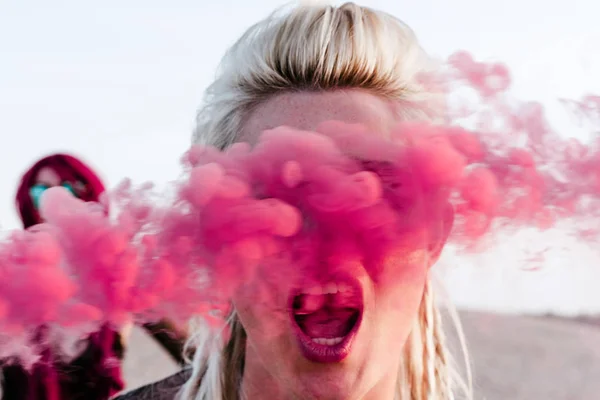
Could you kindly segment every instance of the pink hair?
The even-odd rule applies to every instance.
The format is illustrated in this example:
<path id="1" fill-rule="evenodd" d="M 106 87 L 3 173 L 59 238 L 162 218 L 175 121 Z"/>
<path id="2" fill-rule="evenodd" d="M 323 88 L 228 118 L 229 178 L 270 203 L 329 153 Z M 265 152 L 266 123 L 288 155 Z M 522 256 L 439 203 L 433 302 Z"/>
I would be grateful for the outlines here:
<path id="1" fill-rule="evenodd" d="M 42 222 L 38 212 L 35 207 L 30 194 L 31 187 L 35 185 L 37 176 L 40 170 L 46 167 L 50 168 L 56 172 L 60 177 L 62 181 L 67 181 L 72 183 L 81 182 L 86 189 L 77 193 L 78 198 L 87 202 L 98 202 L 102 193 L 105 191 L 105 187 L 100 179 L 92 169 L 80 160 L 72 156 L 65 154 L 54 154 L 43 158 L 38 161 L 22 176 L 16 195 L 16 205 L 22 222 L 25 229 Z"/>

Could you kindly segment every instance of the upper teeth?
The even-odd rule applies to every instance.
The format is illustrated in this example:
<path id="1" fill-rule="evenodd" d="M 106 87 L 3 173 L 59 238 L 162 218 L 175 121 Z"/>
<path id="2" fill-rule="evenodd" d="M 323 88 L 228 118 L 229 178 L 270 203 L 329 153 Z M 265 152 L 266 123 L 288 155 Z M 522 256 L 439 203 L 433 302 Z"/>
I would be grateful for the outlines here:
<path id="1" fill-rule="evenodd" d="M 339 283 L 331 282 L 327 284 L 322 286 L 316 286 L 310 287 L 304 290 L 303 289 L 303 294 L 316 295 L 331 294 L 335 294 L 339 292 L 341 293 L 350 291 L 350 286 L 344 283 Z"/>
<path id="2" fill-rule="evenodd" d="M 312 338 L 312 341 L 318 344 L 331 346 L 336 345 L 342 342 L 343 338 L 344 337 L 337 337 L 335 338 Z"/>

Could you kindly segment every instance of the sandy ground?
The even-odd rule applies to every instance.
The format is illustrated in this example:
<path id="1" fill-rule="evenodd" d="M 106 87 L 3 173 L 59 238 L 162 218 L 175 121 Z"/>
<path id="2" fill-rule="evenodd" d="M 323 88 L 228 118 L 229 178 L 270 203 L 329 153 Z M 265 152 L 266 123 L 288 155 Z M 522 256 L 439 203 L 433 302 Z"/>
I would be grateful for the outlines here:
<path id="1" fill-rule="evenodd" d="M 475 381 L 476 400 L 600 400 L 600 320 L 579 321 L 548 317 L 542 318 L 498 315 L 486 313 L 462 312 L 461 315 L 472 359 Z M 130 347 L 124 368 L 129 390 L 177 372 L 177 367 L 141 330 L 135 330 L 131 338 Z"/>
<path id="2" fill-rule="evenodd" d="M 473 364 L 476 399 L 497 400 L 600 400 L 600 326 L 565 319 L 506 316 L 481 313 L 461 313 Z"/>

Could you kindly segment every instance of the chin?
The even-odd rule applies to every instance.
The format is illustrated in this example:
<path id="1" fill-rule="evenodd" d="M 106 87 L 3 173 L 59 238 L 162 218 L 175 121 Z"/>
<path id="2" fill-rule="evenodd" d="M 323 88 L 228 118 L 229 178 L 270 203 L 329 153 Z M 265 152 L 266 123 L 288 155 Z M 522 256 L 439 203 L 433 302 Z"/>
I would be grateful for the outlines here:
<path id="1" fill-rule="evenodd" d="M 299 378 L 298 387 L 298 396 L 303 399 L 310 400 L 316 399 L 323 400 L 352 400 L 359 399 L 356 394 L 360 392 L 357 386 L 357 380 L 352 377 L 353 374 L 344 373 L 345 371 L 339 369 L 335 371 L 324 372 L 324 371 L 307 374 Z"/>

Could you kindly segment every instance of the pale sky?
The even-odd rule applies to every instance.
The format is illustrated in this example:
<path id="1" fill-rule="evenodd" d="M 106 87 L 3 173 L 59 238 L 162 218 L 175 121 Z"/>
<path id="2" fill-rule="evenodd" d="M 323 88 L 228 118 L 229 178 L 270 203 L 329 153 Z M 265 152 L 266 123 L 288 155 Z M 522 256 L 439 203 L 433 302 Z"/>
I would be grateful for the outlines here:
<path id="1" fill-rule="evenodd" d="M 177 176 L 179 156 L 189 144 L 195 110 L 223 52 L 250 25 L 283 3 L 276 0 L 227 0 L 218 4 L 204 0 L 105 0 L 97 3 L 73 0 L 0 0 L 0 188 L 0 226 L 4 229 L 19 227 L 12 201 L 20 173 L 41 156 L 57 151 L 67 151 L 82 157 L 97 169 L 111 187 L 127 176 L 138 182 L 151 179 L 161 184 Z M 446 56 L 458 49 L 465 49 L 482 58 L 505 61 L 512 68 L 516 82 L 515 91 L 523 96 L 543 100 L 553 108 L 552 99 L 562 96 L 578 96 L 588 91 L 600 93 L 600 3 L 596 0 L 547 1 L 537 0 L 418 0 L 365 0 L 360 3 L 385 10 L 401 18 L 415 30 L 425 48 L 434 55 Z M 468 296 L 460 289 L 460 301 L 468 306 L 514 310 L 501 299 L 507 288 L 498 288 L 494 302 L 477 295 Z M 570 292 L 593 293 L 600 276 L 592 266 L 571 283 Z M 531 277 L 520 281 L 524 293 L 534 291 L 545 297 L 555 290 L 561 272 L 544 288 Z M 455 292 L 476 277 L 466 267 L 449 278 Z M 600 295 L 569 303 L 570 311 L 588 306 L 600 312 Z M 560 309 L 568 300 L 536 306 L 533 300 L 523 299 L 524 309 Z M 495 282 L 489 276 L 481 278 L 480 291 Z M 520 274 L 510 279 L 520 280 Z"/>

